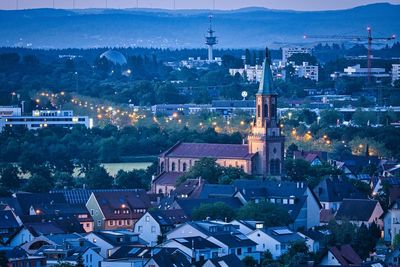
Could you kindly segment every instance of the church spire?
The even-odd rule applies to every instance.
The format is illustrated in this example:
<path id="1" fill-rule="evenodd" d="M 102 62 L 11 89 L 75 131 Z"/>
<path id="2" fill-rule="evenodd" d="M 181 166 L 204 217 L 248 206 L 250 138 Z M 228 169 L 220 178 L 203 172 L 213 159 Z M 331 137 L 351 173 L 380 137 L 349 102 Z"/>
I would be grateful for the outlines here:
<path id="1" fill-rule="evenodd" d="M 268 47 L 266 47 L 265 54 L 265 58 L 263 62 L 263 71 L 260 83 L 258 92 L 256 93 L 259 95 L 277 95 L 277 93 L 274 88 L 273 85 L 273 81 L 271 69 L 271 60 L 270 53 Z"/>

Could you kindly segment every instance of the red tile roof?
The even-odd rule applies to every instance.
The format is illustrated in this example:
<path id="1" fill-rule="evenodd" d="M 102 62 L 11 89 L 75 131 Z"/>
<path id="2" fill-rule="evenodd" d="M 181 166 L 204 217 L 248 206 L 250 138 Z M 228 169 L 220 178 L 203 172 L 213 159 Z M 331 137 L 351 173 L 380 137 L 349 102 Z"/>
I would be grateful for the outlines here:
<path id="1" fill-rule="evenodd" d="M 335 219 L 335 217 L 331 210 L 329 209 L 322 209 L 320 212 L 320 222 L 323 223 L 329 223 L 330 221 Z"/>
<path id="2" fill-rule="evenodd" d="M 211 158 L 242 159 L 250 159 L 254 154 L 249 153 L 248 145 L 236 144 L 222 144 L 200 143 L 179 143 L 164 154 L 164 155 L 169 157 L 196 158 L 211 157 Z"/>
<path id="3" fill-rule="evenodd" d="M 362 260 L 359 256 L 353 249 L 350 245 L 344 245 L 340 246 L 334 247 L 329 248 L 329 249 L 342 266 L 356 265 L 360 265 L 362 262 Z"/>
<path id="4" fill-rule="evenodd" d="M 183 175 L 183 173 L 181 172 L 164 172 L 157 176 L 153 182 L 153 184 L 162 185 L 170 185 L 175 186 L 178 177 Z"/>

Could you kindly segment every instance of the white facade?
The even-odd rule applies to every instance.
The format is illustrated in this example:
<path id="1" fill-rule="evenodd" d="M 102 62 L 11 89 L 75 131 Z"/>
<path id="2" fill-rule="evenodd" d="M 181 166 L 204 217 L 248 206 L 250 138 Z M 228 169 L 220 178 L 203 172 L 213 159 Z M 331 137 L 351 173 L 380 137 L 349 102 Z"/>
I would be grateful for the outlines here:
<path id="1" fill-rule="evenodd" d="M 331 251 L 328 251 L 327 255 L 322 259 L 320 265 L 327 266 L 342 266 L 336 258 Z"/>
<path id="2" fill-rule="evenodd" d="M 99 247 L 100 247 L 100 256 L 104 258 L 108 258 L 109 251 L 114 247 L 113 245 L 107 242 L 100 237 L 94 233 L 92 233 L 94 232 L 90 233 L 84 237 L 85 239 Z"/>
<path id="3" fill-rule="evenodd" d="M 32 234 L 27 228 L 23 227 L 12 239 L 10 242 L 10 246 L 13 247 L 19 246 L 26 243 L 30 242 L 35 238 Z"/>
<path id="4" fill-rule="evenodd" d="M 90 247 L 89 249 L 85 251 L 86 252 L 82 254 L 82 257 L 84 262 L 84 266 L 87 267 L 98 267 L 103 259 L 103 257 L 98 253 L 92 249 Z"/>
<path id="5" fill-rule="evenodd" d="M 261 65 L 252 66 L 248 65 L 245 65 L 244 68 L 234 69 L 229 69 L 229 72 L 231 76 L 235 76 L 236 73 L 239 73 L 242 77 L 246 77 L 249 82 L 260 82 L 262 77 L 263 69 Z"/>
<path id="6" fill-rule="evenodd" d="M 385 215 L 383 220 L 384 224 L 384 241 L 386 242 L 390 242 L 392 245 L 396 235 L 400 234 L 400 207 L 399 207 L 396 202 L 387 212 Z"/>
<path id="7" fill-rule="evenodd" d="M 392 64 L 392 85 L 396 80 L 400 80 L 400 64 Z"/>
<path id="8" fill-rule="evenodd" d="M 86 116 L 74 116 L 72 110 L 33 110 L 31 116 L 21 116 L 21 108 L 18 112 L 14 107 L 10 107 L 7 113 L 7 108 L 3 106 L 0 115 L 0 131 L 6 126 L 10 127 L 20 125 L 27 127 L 30 130 L 35 130 L 40 128 L 44 128 L 52 126 L 65 127 L 72 127 L 78 125 L 83 125 L 88 128 L 91 128 L 93 125 L 93 120 Z M 10 116 L 2 116 L 1 113 L 6 114 L 4 113 L 13 114 Z"/>
<path id="9" fill-rule="evenodd" d="M 361 68 L 360 64 L 358 64 L 354 66 L 350 66 L 344 69 L 344 73 L 340 76 L 357 77 L 367 77 L 368 75 L 368 68 Z M 389 74 L 386 73 L 384 68 L 371 68 L 371 75 L 372 77 L 381 78 L 390 77 Z"/>
<path id="10" fill-rule="evenodd" d="M 310 54 L 311 56 L 311 48 L 299 47 L 285 47 L 287 48 L 282 48 L 282 61 L 283 63 L 287 63 L 288 58 L 295 54 Z"/>
<path id="11" fill-rule="evenodd" d="M 303 62 L 303 64 L 299 66 L 295 66 L 296 75 L 299 77 L 302 77 L 310 79 L 316 81 L 318 81 L 319 78 L 318 67 L 317 65 L 309 65 L 309 63 L 307 62 Z"/>
<path id="12" fill-rule="evenodd" d="M 150 244 L 150 246 L 154 246 L 157 245 L 157 241 L 158 237 L 162 234 L 161 232 L 161 228 L 159 224 L 150 214 L 150 213 L 147 212 L 135 223 L 134 230 L 135 233 L 139 233 L 139 237 L 141 238 Z"/>
<path id="13" fill-rule="evenodd" d="M 286 248 L 282 248 L 281 244 L 263 231 L 258 229 L 248 234 L 247 237 L 253 241 L 257 243 L 256 250 L 260 252 L 263 252 L 268 250 L 271 252 L 273 259 L 280 257 L 283 253 L 287 251 L 287 249 Z"/>

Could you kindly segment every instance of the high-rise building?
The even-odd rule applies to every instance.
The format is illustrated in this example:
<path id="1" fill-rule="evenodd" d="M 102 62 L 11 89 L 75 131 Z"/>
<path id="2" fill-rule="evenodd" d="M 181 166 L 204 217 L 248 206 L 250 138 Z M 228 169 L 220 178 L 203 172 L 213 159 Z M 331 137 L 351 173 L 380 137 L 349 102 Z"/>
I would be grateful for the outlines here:
<path id="1" fill-rule="evenodd" d="M 396 80 L 400 80 L 400 64 L 392 64 L 392 83 L 393 85 Z"/>
<path id="2" fill-rule="evenodd" d="M 282 63 L 287 63 L 289 57 L 290 58 L 292 55 L 297 54 L 310 54 L 311 56 L 311 51 L 313 51 L 309 48 L 301 47 L 284 47 L 286 48 L 282 48 Z"/>

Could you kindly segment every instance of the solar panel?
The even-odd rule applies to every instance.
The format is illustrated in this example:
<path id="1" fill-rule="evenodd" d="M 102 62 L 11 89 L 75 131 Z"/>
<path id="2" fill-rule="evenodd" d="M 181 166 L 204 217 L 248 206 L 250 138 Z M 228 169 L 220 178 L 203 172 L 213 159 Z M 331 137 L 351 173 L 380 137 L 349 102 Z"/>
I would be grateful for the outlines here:
<path id="1" fill-rule="evenodd" d="M 292 234 L 293 232 L 288 229 L 277 229 L 272 231 L 274 232 L 274 233 L 279 235 L 283 235 Z"/>

